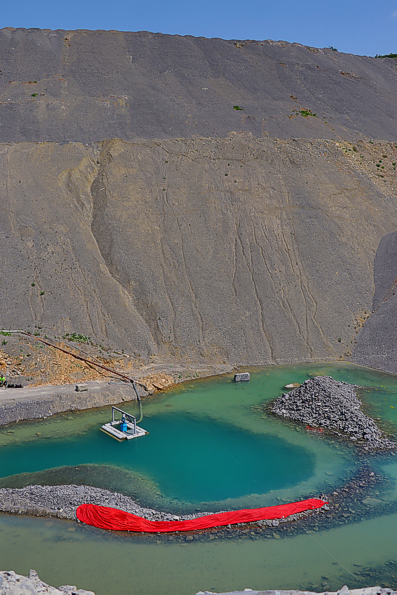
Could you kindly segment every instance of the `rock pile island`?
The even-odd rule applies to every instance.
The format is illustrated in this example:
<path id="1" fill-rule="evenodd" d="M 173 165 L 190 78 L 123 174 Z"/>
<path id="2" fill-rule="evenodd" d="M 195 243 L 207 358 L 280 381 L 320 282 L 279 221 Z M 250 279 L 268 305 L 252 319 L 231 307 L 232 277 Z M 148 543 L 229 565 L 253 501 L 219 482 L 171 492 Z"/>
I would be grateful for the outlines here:
<path id="1" fill-rule="evenodd" d="M 363 446 L 365 450 L 386 449 L 394 449 L 397 445 L 386 437 L 371 418 L 365 415 L 360 408 L 362 403 L 357 394 L 358 386 L 338 381 L 328 376 L 319 376 L 307 380 L 298 388 L 284 394 L 275 401 L 271 408 L 271 412 L 285 418 L 301 422 L 311 427 L 327 430 L 339 436 L 348 437 L 353 441 Z"/>

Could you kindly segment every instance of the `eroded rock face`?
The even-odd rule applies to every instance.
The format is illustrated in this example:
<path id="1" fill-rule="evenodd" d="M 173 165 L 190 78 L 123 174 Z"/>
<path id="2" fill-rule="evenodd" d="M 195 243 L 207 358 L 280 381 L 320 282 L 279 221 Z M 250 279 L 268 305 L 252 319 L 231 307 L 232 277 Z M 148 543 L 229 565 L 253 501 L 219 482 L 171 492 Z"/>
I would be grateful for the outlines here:
<path id="1" fill-rule="evenodd" d="M 61 336 L 66 332 L 81 332 L 100 344 L 146 358 L 255 365 L 340 359 L 351 345 L 354 315 L 371 307 L 374 289 L 372 276 L 373 256 L 381 238 L 395 227 L 397 204 L 348 160 L 346 151 L 331 141 L 254 139 L 250 136 L 233 135 L 226 139 L 207 139 L 124 142 L 116 139 L 89 148 L 79 144 L 27 143 L 0 146 L 0 198 L 4 207 L 0 221 L 1 327 L 30 329 L 38 325 L 50 336 Z M 357 207 L 364 200 L 372 209 Z"/>
<path id="2" fill-rule="evenodd" d="M 330 431 L 335 434 L 343 437 L 347 437 L 363 446 L 365 450 L 386 449 L 395 449 L 397 445 L 385 437 L 372 419 L 367 416 L 360 410 L 361 402 L 357 395 L 357 386 L 335 380 L 328 376 L 320 376 L 305 381 L 300 387 L 284 394 L 275 401 L 271 407 L 271 412 L 285 418 L 300 422 L 314 428 L 319 428 Z"/>
<path id="3" fill-rule="evenodd" d="M 88 591 L 81 589 L 77 589 L 77 587 L 68 585 L 59 587 L 59 589 L 52 587 L 40 580 L 36 571 L 31 569 L 28 578 L 17 574 L 13 571 L 0 571 L 0 590 L 2 595 L 95 595 L 92 591 Z"/>
<path id="4" fill-rule="evenodd" d="M 274 41 L 230 41 L 144 33 L 92 31 L 44 31 L 6 28 L 0 31 L 0 200 L 2 207 L 0 222 L 1 326 L 28 329 L 40 326 L 49 336 L 75 332 L 92 337 L 95 342 L 146 360 L 151 358 L 251 365 L 348 358 L 355 344 L 355 321 L 371 310 L 373 294 L 373 256 L 383 236 L 394 231 L 397 212 L 395 193 L 397 150 L 394 143 L 366 141 L 370 138 L 395 140 L 397 116 L 397 85 L 393 60 L 368 58 Z M 384 355 L 380 344 L 374 365 L 393 367 L 393 357 Z M 388 350 L 397 331 L 394 327 L 384 352 Z M 385 319 L 393 316 L 386 307 Z"/>
<path id="5" fill-rule="evenodd" d="M 374 267 L 375 295 L 373 301 L 372 313 L 365 323 L 352 356 L 352 361 L 361 365 L 381 369 L 396 374 L 397 370 L 397 238 L 397 232 L 392 232 L 383 237 L 376 252 Z"/>

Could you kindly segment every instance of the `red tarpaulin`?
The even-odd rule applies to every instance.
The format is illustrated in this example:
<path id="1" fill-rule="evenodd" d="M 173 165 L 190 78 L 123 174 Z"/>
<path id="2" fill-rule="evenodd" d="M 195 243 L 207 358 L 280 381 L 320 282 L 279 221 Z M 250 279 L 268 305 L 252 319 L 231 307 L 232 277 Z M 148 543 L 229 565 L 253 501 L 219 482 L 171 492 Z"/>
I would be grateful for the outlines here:
<path id="1" fill-rule="evenodd" d="M 245 509 L 236 511 L 213 514 L 183 521 L 151 521 L 130 513 L 118 509 L 89 504 L 83 504 L 77 508 L 76 515 L 79 520 L 87 524 L 103 529 L 125 531 L 157 533 L 198 530 L 232 524 L 285 518 L 291 515 L 320 508 L 327 503 L 320 499 L 309 499 L 303 501 L 275 506 L 253 509 Z"/>

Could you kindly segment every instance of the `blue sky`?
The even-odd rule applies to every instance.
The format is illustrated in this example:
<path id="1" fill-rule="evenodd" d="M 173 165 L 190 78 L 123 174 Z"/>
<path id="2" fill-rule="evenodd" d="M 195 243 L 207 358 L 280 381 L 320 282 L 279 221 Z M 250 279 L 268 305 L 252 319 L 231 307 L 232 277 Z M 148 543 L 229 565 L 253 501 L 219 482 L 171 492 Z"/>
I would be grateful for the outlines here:
<path id="1" fill-rule="evenodd" d="M 114 0 L 110 2 L 103 0 L 68 0 L 61 2 L 54 0 L 20 0 L 16 2 L 2 2 L 0 14 L 0 27 L 16 27 L 62 29 L 109 29 L 138 31 L 143 30 L 163 33 L 235 39 L 265 39 L 284 40 L 317 47 L 332 46 L 344 52 L 366 55 L 397 53 L 397 0 L 317 0 L 202 0 L 144 0 L 138 1 Z"/>

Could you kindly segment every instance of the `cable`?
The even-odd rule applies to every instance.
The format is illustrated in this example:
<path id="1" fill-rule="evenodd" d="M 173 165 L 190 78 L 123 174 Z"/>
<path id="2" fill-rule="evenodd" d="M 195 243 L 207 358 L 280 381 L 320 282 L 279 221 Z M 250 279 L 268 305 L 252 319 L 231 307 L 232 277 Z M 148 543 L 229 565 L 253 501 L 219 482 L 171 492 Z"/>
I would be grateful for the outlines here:
<path id="1" fill-rule="evenodd" d="M 306 530 L 307 535 L 308 535 L 321 547 L 340 565 L 343 569 L 355 579 L 360 581 L 360 578 L 358 577 L 347 569 L 343 564 L 320 543 L 314 538 L 312 534 L 307 531 Z M 365 581 L 361 580 L 362 584 Z"/>
<path id="2" fill-rule="evenodd" d="M 138 384 L 147 390 L 147 386 L 140 381 L 135 380 L 121 373 L 98 362 L 92 361 L 84 357 L 78 355 L 55 344 L 49 342 L 26 331 L 16 330 L 2 330 L 5 332 L 13 334 L 19 334 L 27 336 L 34 340 L 36 340 L 46 345 L 57 349 L 62 352 L 88 364 L 105 370 L 121 378 L 127 382 L 133 383 L 134 389 L 138 397 L 138 393 L 134 385 Z M 53 338 L 49 340 L 55 341 Z"/>
<path id="3" fill-rule="evenodd" d="M 40 342 L 73 357 L 78 360 L 107 371 L 120 378 L 125 382 L 132 384 L 134 390 L 138 401 L 139 406 L 140 418 L 138 423 L 142 422 L 143 416 L 141 400 L 136 384 L 138 384 L 147 390 L 147 386 L 143 383 L 118 372 L 117 371 L 102 364 L 97 361 L 91 361 L 91 360 L 76 354 L 55 344 L 33 335 L 27 331 L 17 330 L 3 330 L 3 332 L 14 334 L 19 334 L 30 337 L 32 339 Z M 55 343 L 55 339 L 49 339 Z M 80 351 L 84 352 L 77 347 Z M 93 357 L 92 359 L 97 359 Z"/>

